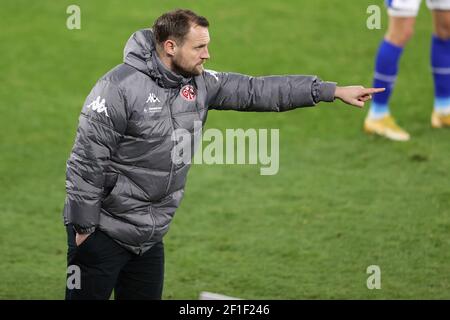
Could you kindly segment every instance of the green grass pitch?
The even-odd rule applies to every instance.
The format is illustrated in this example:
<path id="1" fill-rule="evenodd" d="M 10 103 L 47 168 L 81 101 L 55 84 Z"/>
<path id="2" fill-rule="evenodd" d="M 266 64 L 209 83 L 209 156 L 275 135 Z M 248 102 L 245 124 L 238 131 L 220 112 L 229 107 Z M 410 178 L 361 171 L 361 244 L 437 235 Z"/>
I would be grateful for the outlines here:
<path id="1" fill-rule="evenodd" d="M 166 275 L 164 299 L 196 299 L 202 290 L 248 299 L 450 299 L 450 202 L 450 130 L 431 130 L 429 118 L 432 108 L 433 89 L 429 63 L 429 46 L 431 34 L 431 15 L 423 3 L 415 35 L 401 61 L 401 71 L 392 101 L 392 113 L 413 136 L 409 143 L 394 143 L 367 136 L 362 132 L 362 123 L 366 112 L 337 102 L 280 114 L 262 114 L 212 111 L 206 128 L 272 128 L 280 130 L 280 170 L 276 176 L 260 176 L 258 165 L 194 165 L 189 174 L 185 197 L 166 238 Z M 81 7 L 81 30 L 68 30 L 66 9 L 73 1 L 42 1 L 2 0 L 0 12 L 0 128 L 0 299 L 60 299 L 64 298 L 66 238 L 61 215 L 64 200 L 65 164 L 74 140 L 79 111 L 88 92 L 99 77 L 122 61 L 123 46 L 131 33 L 152 23 L 157 16 L 170 9 L 186 6 L 209 18 L 211 39 L 209 69 L 257 75 L 282 74 L 314 74 L 342 85 L 359 84 L 371 86 L 374 55 L 387 26 L 387 18 L 382 1 L 297 0 L 279 1 L 172 1 L 75 1 Z M 367 30 L 367 6 L 378 3 L 382 10 L 382 29 Z M 381 269 L 381 290 L 369 290 L 366 286 L 368 265 L 378 265 Z"/>

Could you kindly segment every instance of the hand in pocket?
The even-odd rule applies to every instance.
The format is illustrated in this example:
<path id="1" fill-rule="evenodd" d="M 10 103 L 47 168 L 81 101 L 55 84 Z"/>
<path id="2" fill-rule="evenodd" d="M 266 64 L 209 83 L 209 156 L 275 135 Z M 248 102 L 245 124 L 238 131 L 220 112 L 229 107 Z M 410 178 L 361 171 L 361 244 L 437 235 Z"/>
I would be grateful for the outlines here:
<path id="1" fill-rule="evenodd" d="M 84 234 L 80 234 L 76 233 L 76 235 L 75 239 L 77 247 L 79 247 L 91 234 L 92 233 Z"/>

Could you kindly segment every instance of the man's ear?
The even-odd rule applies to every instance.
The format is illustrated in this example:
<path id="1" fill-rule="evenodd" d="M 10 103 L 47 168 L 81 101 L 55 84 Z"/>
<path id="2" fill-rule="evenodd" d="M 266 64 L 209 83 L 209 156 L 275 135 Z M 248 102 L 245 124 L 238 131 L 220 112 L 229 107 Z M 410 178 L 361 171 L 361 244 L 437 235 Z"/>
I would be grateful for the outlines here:
<path id="1" fill-rule="evenodd" d="M 167 39 L 169 40 L 164 41 L 163 46 L 163 48 L 166 54 L 170 56 L 174 56 L 176 52 L 177 48 L 177 45 L 175 41 L 173 40 Z"/>

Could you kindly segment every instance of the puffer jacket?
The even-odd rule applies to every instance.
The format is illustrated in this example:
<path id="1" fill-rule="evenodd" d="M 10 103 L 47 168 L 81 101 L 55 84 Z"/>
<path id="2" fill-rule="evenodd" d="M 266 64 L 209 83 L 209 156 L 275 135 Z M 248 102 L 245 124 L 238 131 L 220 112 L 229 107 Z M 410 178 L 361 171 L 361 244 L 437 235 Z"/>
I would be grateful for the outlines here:
<path id="1" fill-rule="evenodd" d="M 73 224 L 78 233 L 89 233 L 98 228 L 115 240 L 118 244 L 139 256 L 149 249 L 167 233 L 171 221 L 183 195 L 189 163 L 172 161 L 171 155 L 177 142 L 171 138 L 174 130 L 183 128 L 194 135 L 194 121 L 200 121 L 204 125 L 209 109 L 248 111 L 285 111 L 304 106 L 313 106 L 320 101 L 333 101 L 335 84 L 321 81 L 317 77 L 296 75 L 282 76 L 254 77 L 233 73 L 204 71 L 201 75 L 189 78 L 171 72 L 159 59 L 156 53 L 152 29 L 144 29 L 134 33 L 127 42 L 124 52 L 124 62 L 111 70 L 98 80 L 88 96 L 81 111 L 75 142 L 67 163 L 66 178 L 66 197 L 63 216 L 65 224 Z"/>

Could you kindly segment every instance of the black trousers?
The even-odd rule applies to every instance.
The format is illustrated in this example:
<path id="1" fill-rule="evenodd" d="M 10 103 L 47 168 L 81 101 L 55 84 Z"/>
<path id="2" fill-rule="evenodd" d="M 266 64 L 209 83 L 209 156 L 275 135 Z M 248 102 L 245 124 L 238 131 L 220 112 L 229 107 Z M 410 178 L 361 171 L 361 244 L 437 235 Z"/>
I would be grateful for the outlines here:
<path id="1" fill-rule="evenodd" d="M 119 300 L 131 299 L 136 300 L 160 300 L 162 295 L 164 272 L 164 247 L 162 241 L 156 244 L 141 256 L 136 255 L 128 251 L 119 245 L 102 231 L 97 230 L 86 239 L 80 246 L 76 246 L 75 237 L 75 232 L 71 224 L 67 226 L 68 246 L 67 260 L 68 270 L 66 289 L 66 300 L 95 300 L 100 299 L 105 300 L 109 299 L 114 289 L 114 299 Z"/>

